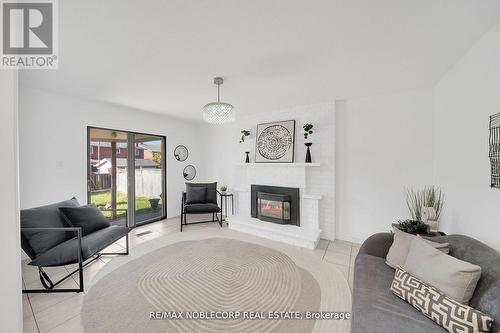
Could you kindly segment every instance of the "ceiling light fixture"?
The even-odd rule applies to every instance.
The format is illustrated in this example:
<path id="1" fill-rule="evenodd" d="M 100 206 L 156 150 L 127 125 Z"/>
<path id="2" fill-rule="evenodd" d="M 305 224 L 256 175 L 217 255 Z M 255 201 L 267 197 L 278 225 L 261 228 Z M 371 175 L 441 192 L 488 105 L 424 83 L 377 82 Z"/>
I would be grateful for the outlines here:
<path id="1" fill-rule="evenodd" d="M 214 124 L 223 124 L 235 121 L 235 114 L 233 109 L 233 105 L 220 101 L 220 85 L 223 84 L 223 78 L 219 77 L 215 77 L 214 82 L 217 86 L 217 102 L 208 103 L 202 108 L 203 112 L 203 121 Z"/>

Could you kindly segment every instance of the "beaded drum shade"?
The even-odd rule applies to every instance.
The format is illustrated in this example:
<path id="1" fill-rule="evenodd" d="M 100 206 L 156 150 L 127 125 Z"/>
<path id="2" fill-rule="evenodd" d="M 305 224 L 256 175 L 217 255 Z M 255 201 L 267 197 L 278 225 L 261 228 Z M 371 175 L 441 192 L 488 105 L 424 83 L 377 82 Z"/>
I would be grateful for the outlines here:
<path id="1" fill-rule="evenodd" d="M 233 108 L 231 104 L 220 101 L 220 85 L 223 84 L 223 79 L 219 77 L 214 78 L 214 82 L 217 86 L 217 102 L 208 103 L 202 108 L 203 114 L 203 120 L 206 122 L 216 124 L 223 124 L 235 121 L 235 116 Z"/>

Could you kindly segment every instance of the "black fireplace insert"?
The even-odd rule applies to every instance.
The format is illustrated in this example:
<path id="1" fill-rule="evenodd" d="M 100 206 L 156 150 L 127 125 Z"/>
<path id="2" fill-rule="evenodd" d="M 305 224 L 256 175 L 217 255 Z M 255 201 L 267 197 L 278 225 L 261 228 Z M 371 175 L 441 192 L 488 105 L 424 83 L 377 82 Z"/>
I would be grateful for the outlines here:
<path id="1" fill-rule="evenodd" d="M 300 225 L 299 198 L 299 188 L 294 188 L 260 185 L 251 185 L 251 216 L 264 221 L 272 222 L 281 224 Z"/>

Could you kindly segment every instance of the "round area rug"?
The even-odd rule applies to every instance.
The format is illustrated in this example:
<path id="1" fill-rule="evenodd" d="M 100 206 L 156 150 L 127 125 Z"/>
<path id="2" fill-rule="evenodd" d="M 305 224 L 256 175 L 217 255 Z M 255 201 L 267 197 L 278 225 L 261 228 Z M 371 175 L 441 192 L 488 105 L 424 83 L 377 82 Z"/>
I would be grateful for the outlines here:
<path id="1" fill-rule="evenodd" d="M 209 238 L 197 240 L 184 241 L 165 246 L 131 261 L 107 274 L 97 281 L 85 296 L 82 311 L 82 319 L 85 332 L 312 332 L 315 320 L 289 320 L 288 314 L 294 312 L 319 311 L 321 299 L 321 288 L 311 273 L 297 266 L 291 258 L 279 251 L 260 245 L 227 238 Z M 269 317 L 269 311 L 276 315 L 272 320 L 261 320 Z"/>

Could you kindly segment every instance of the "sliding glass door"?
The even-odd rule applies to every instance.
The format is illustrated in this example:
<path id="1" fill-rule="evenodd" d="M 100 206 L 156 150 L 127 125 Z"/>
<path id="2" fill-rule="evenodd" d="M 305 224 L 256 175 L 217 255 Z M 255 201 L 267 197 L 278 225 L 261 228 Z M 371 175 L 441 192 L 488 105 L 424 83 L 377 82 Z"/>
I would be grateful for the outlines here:
<path id="1" fill-rule="evenodd" d="M 92 127 L 88 127 L 88 157 L 87 161 L 88 179 L 88 202 L 96 205 L 113 224 L 122 225 L 131 227 L 165 218 L 166 214 L 165 203 L 165 137 L 139 133 Z"/>
<path id="2" fill-rule="evenodd" d="M 165 216 L 164 201 L 164 185 L 165 181 L 164 177 L 165 173 L 164 162 L 164 140 L 162 137 L 143 134 L 134 134 L 135 144 L 135 212 L 135 220 L 136 224 L 146 223 L 152 220 L 156 220 L 161 217 Z"/>
<path id="3" fill-rule="evenodd" d="M 95 204 L 112 223 L 125 226 L 127 224 L 128 200 L 128 180 L 126 173 L 128 162 L 128 133 L 121 131 L 115 131 L 104 129 L 88 128 L 88 158 L 87 162 L 88 174 L 88 203 Z"/>

